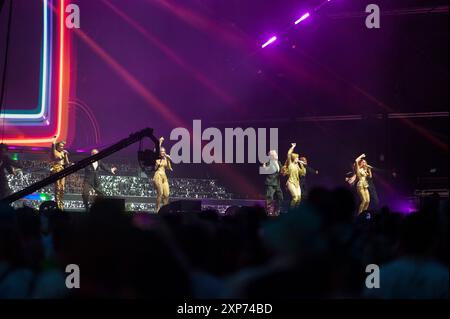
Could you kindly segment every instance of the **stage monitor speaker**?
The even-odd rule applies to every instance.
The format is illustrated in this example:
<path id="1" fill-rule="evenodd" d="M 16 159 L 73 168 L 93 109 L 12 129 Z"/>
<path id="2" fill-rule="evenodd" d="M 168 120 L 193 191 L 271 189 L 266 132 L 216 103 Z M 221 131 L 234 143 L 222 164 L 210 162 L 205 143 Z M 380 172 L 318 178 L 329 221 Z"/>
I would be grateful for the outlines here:
<path id="1" fill-rule="evenodd" d="M 162 209 L 166 212 L 200 212 L 201 210 L 201 200 L 178 200 L 172 202 L 167 205 L 162 207 L 161 209 Z"/>
<path id="2" fill-rule="evenodd" d="M 124 198 L 116 197 L 102 197 L 98 196 L 95 200 L 91 208 L 97 208 L 105 210 L 124 211 L 125 211 L 125 200 Z"/>

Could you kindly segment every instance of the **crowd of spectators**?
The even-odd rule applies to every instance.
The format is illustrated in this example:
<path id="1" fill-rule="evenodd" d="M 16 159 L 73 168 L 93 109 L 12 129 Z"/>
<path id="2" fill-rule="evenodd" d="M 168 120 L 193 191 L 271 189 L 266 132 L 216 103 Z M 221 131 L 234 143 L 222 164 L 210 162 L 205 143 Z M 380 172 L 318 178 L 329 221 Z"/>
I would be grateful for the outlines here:
<path id="1" fill-rule="evenodd" d="M 314 189 L 300 207 L 276 217 L 268 217 L 262 207 L 230 207 L 224 215 L 212 210 L 173 212 L 165 205 L 158 214 L 126 213 L 106 200 L 97 201 L 88 214 L 60 212 L 52 202 L 42 204 L 39 211 L 26 207 L 15 210 L 8 206 L 0 206 L 0 298 L 148 298 L 155 299 L 178 298 L 435 298 L 448 298 L 448 203 L 435 196 L 429 197 L 418 211 L 405 216 L 385 208 L 356 216 L 354 197 L 347 189 L 332 190 Z M 74 264 L 80 268 L 80 289 L 67 289 L 65 282 L 66 276 L 65 269 L 68 264 Z M 367 285 L 367 265 L 379 266 L 380 288 L 369 289 Z"/>

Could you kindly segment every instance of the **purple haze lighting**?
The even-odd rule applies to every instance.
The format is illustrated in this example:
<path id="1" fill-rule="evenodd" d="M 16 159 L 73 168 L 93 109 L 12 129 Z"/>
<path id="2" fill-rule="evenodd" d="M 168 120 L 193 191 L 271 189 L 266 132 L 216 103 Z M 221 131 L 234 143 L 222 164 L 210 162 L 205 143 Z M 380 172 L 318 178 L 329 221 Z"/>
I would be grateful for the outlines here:
<path id="1" fill-rule="evenodd" d="M 308 12 L 304 14 L 296 21 L 295 20 L 295 24 L 298 24 L 309 17 L 310 15 L 310 13 Z"/>
<path id="2" fill-rule="evenodd" d="M 403 215 L 411 214 L 412 213 L 418 211 L 418 209 L 417 204 L 413 201 L 415 200 L 407 199 L 398 199 L 388 202 L 388 206 L 392 211 L 397 212 Z"/>
<path id="3" fill-rule="evenodd" d="M 277 40 L 277 38 L 278 37 L 274 36 L 272 37 L 266 42 L 262 45 L 262 48 L 264 48 L 271 44 Z"/>

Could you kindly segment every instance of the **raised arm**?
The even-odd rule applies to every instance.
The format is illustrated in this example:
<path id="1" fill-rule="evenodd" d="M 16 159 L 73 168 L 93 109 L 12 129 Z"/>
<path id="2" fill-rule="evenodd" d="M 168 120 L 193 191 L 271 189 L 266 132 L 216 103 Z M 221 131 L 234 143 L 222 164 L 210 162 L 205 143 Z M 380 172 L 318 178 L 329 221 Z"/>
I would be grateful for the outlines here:
<path id="1" fill-rule="evenodd" d="M 165 157 L 167 164 L 167 169 L 171 171 L 173 171 L 171 163 L 171 159 L 170 154 L 169 156 L 166 152 Z M 164 141 L 164 137 L 160 137 L 159 142 L 160 150 Z"/>
<path id="2" fill-rule="evenodd" d="M 56 145 L 57 137 L 56 134 L 53 138 L 51 148 L 51 154 L 54 160 L 55 158 L 56 160 L 58 153 L 57 155 Z"/>
<path id="3" fill-rule="evenodd" d="M 291 143 L 291 146 L 289 150 L 288 149 L 287 158 L 287 163 L 288 165 L 291 164 L 291 155 L 293 152 L 296 146 L 296 143 Z"/>
<path id="4" fill-rule="evenodd" d="M 361 159 L 365 158 L 366 155 L 365 154 L 361 154 L 360 156 L 355 159 L 356 166 L 357 164 L 358 166 L 358 164 Z"/>
<path id="5" fill-rule="evenodd" d="M 365 154 L 362 154 L 356 158 L 355 161 L 355 172 L 358 177 L 360 176 L 358 167 L 359 163 L 360 160 L 364 158 L 365 158 Z"/>

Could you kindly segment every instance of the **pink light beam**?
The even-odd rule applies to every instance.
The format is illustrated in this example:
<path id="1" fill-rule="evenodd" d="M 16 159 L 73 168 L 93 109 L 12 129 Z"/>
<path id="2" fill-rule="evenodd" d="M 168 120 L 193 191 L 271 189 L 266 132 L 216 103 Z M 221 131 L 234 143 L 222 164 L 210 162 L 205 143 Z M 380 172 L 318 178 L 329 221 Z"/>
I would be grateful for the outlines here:
<path id="1" fill-rule="evenodd" d="M 278 37 L 274 36 L 272 37 L 266 42 L 262 45 L 262 48 L 264 48 L 271 44 L 277 40 L 277 38 Z"/>
<path id="2" fill-rule="evenodd" d="M 310 15 L 310 13 L 308 12 L 304 14 L 296 21 L 295 22 L 296 25 L 308 18 Z"/>

